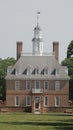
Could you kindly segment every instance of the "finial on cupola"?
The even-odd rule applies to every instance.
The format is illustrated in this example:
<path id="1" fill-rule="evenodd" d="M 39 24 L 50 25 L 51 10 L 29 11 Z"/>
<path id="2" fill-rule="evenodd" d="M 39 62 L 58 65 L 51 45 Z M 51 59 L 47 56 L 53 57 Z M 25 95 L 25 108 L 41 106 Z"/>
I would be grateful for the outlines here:
<path id="1" fill-rule="evenodd" d="M 37 25 L 39 25 L 39 18 L 40 12 L 38 10 L 37 15 Z"/>

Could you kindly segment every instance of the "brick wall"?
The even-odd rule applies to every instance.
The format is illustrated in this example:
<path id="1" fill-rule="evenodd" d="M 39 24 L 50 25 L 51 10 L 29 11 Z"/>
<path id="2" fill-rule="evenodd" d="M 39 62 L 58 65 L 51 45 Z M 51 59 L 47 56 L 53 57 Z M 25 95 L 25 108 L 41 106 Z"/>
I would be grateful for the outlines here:
<path id="1" fill-rule="evenodd" d="M 18 95 L 20 99 L 20 105 L 21 107 L 25 107 L 26 105 L 26 95 L 31 95 L 32 98 L 32 90 L 32 89 L 28 91 L 27 89 L 26 91 L 26 80 L 20 80 L 20 90 L 16 91 L 15 88 L 15 81 L 11 80 L 7 81 L 6 82 L 6 87 L 7 85 L 6 94 L 6 105 L 9 106 L 13 106 L 11 107 L 15 106 L 15 96 Z M 47 95 L 49 99 L 48 101 L 49 107 L 54 107 L 55 105 L 55 96 L 60 96 L 60 107 L 68 107 L 69 105 L 69 101 L 68 103 L 69 99 L 69 82 L 67 81 L 60 81 L 61 86 L 60 91 L 55 91 L 55 81 L 49 81 L 49 89 L 48 91 L 44 91 L 43 96 L 43 98 L 46 94 Z M 42 79 L 40 82 L 40 88 L 44 88 L 44 82 Z M 42 108 L 41 106 L 41 111 L 43 111 L 47 110 L 47 108 L 43 108 L 43 103 L 44 105 L 43 101 L 41 104 Z M 34 88 L 35 81 L 32 80 L 31 83 L 32 88 Z M 37 96 L 35 95 L 39 96 L 42 96 L 42 94 L 33 94 L 33 95 Z M 33 110 L 33 107 L 34 105 L 31 106 Z M 32 105 L 32 100 L 31 103 Z M 44 101 L 44 98 L 43 99 Z"/>

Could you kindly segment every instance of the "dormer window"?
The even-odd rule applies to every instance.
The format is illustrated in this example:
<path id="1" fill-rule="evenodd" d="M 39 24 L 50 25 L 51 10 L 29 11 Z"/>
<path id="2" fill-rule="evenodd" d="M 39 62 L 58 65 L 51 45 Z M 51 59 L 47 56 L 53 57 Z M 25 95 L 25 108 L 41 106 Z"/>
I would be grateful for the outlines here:
<path id="1" fill-rule="evenodd" d="M 26 70 L 26 75 L 29 75 L 30 73 L 30 71 L 28 67 Z"/>
<path id="2" fill-rule="evenodd" d="M 23 74 L 28 75 L 30 74 L 30 67 L 28 67 L 24 70 Z"/>
<path id="3" fill-rule="evenodd" d="M 48 68 L 44 68 L 44 75 L 48 75 Z"/>
<path id="4" fill-rule="evenodd" d="M 59 75 L 59 69 L 57 68 L 58 69 L 55 68 L 52 72 L 51 74 L 53 75 L 57 75 L 55 76 Z"/>
<path id="5" fill-rule="evenodd" d="M 55 69 L 55 75 L 59 75 L 59 69 Z"/>
<path id="6" fill-rule="evenodd" d="M 9 66 L 7 69 L 7 74 L 11 73 L 12 67 L 13 66 Z"/>
<path id="7" fill-rule="evenodd" d="M 37 68 L 35 68 L 35 73 L 36 75 L 39 74 L 39 69 Z"/>
<path id="8" fill-rule="evenodd" d="M 18 69 L 15 69 L 15 75 L 18 75 Z"/>

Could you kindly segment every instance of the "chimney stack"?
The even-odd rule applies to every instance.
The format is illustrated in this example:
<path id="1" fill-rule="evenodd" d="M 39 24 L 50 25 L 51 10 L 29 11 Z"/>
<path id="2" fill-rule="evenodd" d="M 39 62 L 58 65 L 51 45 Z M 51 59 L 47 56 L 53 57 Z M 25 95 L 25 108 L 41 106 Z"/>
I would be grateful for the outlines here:
<path id="1" fill-rule="evenodd" d="M 17 60 L 20 58 L 22 50 L 23 50 L 23 42 L 22 41 L 18 41 L 17 44 Z"/>
<path id="2" fill-rule="evenodd" d="M 55 53 L 55 57 L 58 62 L 59 58 L 59 42 L 58 41 L 54 41 L 53 44 L 53 52 Z"/>

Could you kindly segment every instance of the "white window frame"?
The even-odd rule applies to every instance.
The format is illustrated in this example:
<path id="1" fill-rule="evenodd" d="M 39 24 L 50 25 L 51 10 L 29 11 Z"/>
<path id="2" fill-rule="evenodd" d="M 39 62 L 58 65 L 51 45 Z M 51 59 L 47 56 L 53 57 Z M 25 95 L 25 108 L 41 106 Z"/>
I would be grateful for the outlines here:
<path id="1" fill-rule="evenodd" d="M 15 96 L 15 106 L 19 106 L 19 96 Z M 17 101 L 17 98 L 18 98 L 18 101 Z M 18 103 L 17 103 L 18 102 Z"/>
<path id="2" fill-rule="evenodd" d="M 60 81 L 55 81 L 55 91 L 60 91 Z"/>
<path id="3" fill-rule="evenodd" d="M 26 90 L 30 90 L 31 89 L 31 82 L 30 81 L 26 81 Z M 29 88 L 30 87 L 29 89 L 28 87 L 28 82 L 30 84 Z"/>
<path id="4" fill-rule="evenodd" d="M 18 90 L 20 90 L 20 81 L 15 81 L 15 88 L 16 92 Z"/>
<path id="5" fill-rule="evenodd" d="M 59 107 L 60 106 L 60 96 L 55 96 L 55 107 Z M 57 98 L 59 98 L 57 99 Z M 58 101 L 57 101 L 58 100 Z"/>
<path id="6" fill-rule="evenodd" d="M 44 106 L 47 107 L 48 105 L 48 96 L 44 96 Z M 46 97 L 47 99 L 47 105 L 46 102 Z"/>
<path id="7" fill-rule="evenodd" d="M 59 69 L 57 69 L 56 68 L 55 73 L 56 76 L 59 75 Z"/>
<path id="8" fill-rule="evenodd" d="M 39 68 L 35 68 L 35 75 L 39 75 Z"/>
<path id="9" fill-rule="evenodd" d="M 48 68 L 44 68 L 44 75 L 48 75 Z"/>
<path id="10" fill-rule="evenodd" d="M 48 81 L 44 81 L 44 90 L 48 90 L 49 88 L 49 82 Z M 47 83 L 47 87 L 46 89 L 45 83 Z"/>
<path id="11" fill-rule="evenodd" d="M 18 75 L 19 74 L 19 70 L 17 69 L 15 69 L 15 75 Z"/>
<path id="12" fill-rule="evenodd" d="M 29 96 L 26 96 L 26 106 L 31 106 L 31 96 L 27 95 Z M 28 98 L 30 98 L 30 103 L 28 105 Z"/>
<path id="13" fill-rule="evenodd" d="M 35 81 L 35 89 L 40 89 L 40 81 L 39 81 Z M 39 83 L 39 87 L 36 86 L 36 83 L 38 82 Z"/>
<path id="14" fill-rule="evenodd" d="M 26 75 L 30 75 L 30 68 L 29 66 L 26 70 Z"/>

